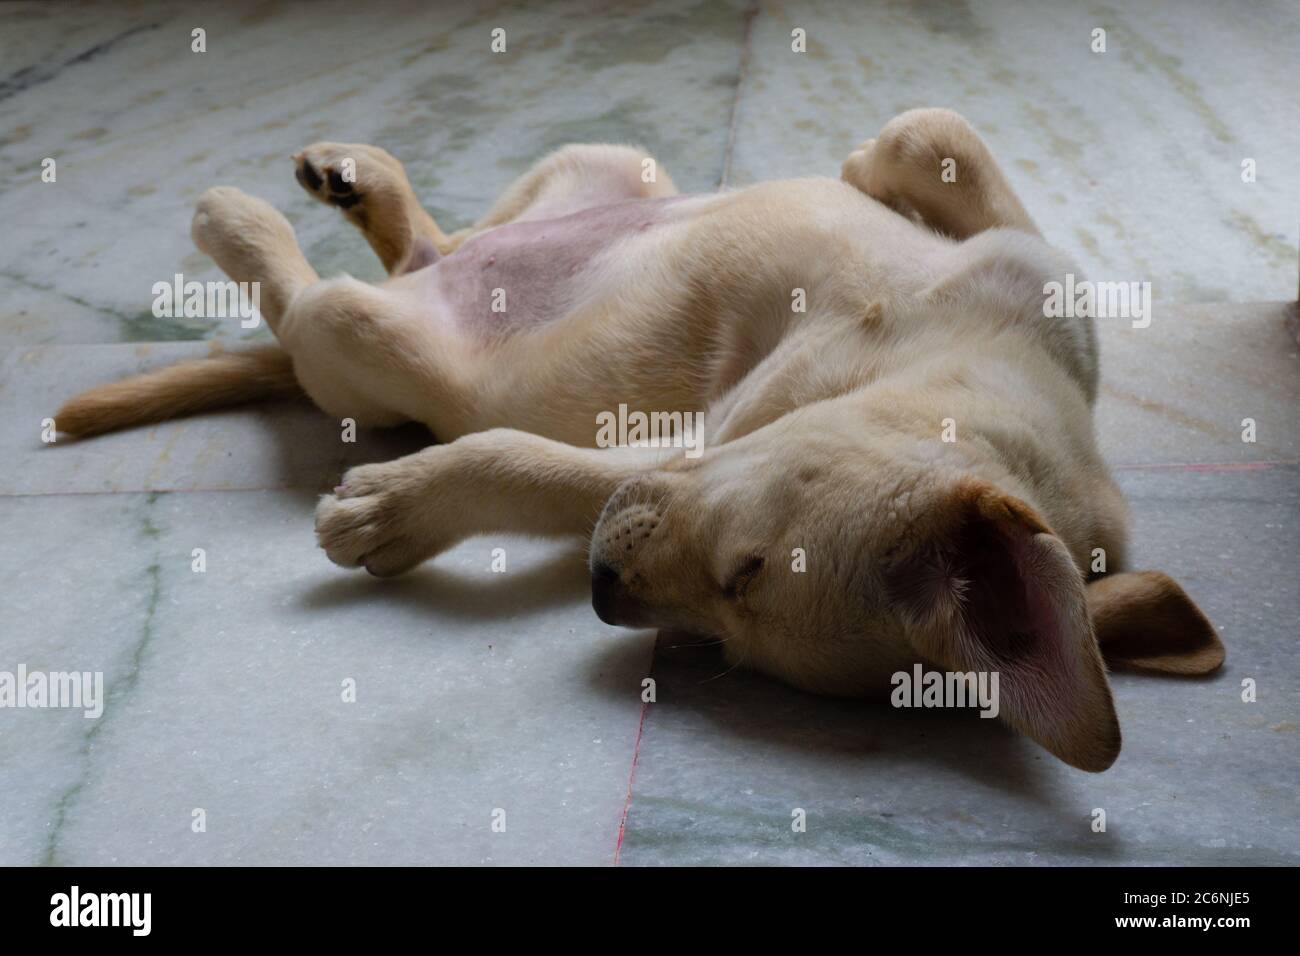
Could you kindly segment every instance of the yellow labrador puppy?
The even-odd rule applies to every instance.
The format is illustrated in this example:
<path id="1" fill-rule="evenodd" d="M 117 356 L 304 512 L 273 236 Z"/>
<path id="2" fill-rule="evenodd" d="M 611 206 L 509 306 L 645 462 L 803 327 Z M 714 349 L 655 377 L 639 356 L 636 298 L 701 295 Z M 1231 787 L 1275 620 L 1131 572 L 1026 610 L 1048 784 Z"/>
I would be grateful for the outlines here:
<path id="1" fill-rule="evenodd" d="M 589 535 L 593 605 L 607 623 L 676 628 L 720 638 L 729 659 L 816 692 L 841 695 L 889 694 L 893 675 L 919 662 L 954 672 L 998 673 L 1002 717 L 1072 766 L 1099 772 L 1117 759 L 1121 736 L 1103 663 L 1194 675 L 1218 668 L 1224 652 L 1214 629 L 1175 582 L 1157 572 L 1125 573 L 1126 506 L 1096 447 L 1092 417 L 1099 368 L 1091 319 L 1045 317 L 1045 287 L 1074 268 L 1042 238 L 982 141 L 960 115 L 935 109 L 905 112 L 847 158 L 840 179 L 796 179 L 711 195 L 681 196 L 652 158 L 628 146 L 576 145 L 558 150 L 517 181 L 475 226 L 448 236 L 419 205 L 398 161 L 376 146 L 318 143 L 295 157 L 299 183 L 359 227 L 391 275 L 377 287 L 345 277 L 322 281 L 301 254 L 288 221 L 265 202 L 224 186 L 204 193 L 193 221 L 193 240 L 235 281 L 260 283 L 262 310 L 280 344 L 186 363 L 79 395 L 55 414 L 60 431 L 83 436 L 223 405 L 303 391 L 328 414 L 376 426 L 421 421 L 444 443 L 395 461 L 353 468 L 317 507 L 316 532 L 331 561 L 380 575 L 399 574 L 474 534 Z M 616 411 L 622 423 L 643 415 L 682 425 L 654 446 L 594 447 Z M 1089 576 L 1103 554 L 1108 574 Z"/>

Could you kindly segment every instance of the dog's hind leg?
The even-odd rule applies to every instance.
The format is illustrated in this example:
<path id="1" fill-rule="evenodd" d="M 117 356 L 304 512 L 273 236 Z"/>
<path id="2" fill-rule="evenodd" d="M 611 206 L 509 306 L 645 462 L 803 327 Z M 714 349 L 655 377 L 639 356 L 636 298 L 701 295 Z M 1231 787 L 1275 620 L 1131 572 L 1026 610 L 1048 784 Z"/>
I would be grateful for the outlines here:
<path id="1" fill-rule="evenodd" d="M 547 155 L 507 188 L 484 216 L 471 225 L 448 236 L 420 204 L 400 162 L 385 150 L 374 145 L 319 142 L 294 155 L 296 180 L 314 199 L 336 207 L 363 233 L 391 276 L 419 269 L 450 253 L 472 236 L 512 221 L 562 217 L 586 208 L 628 199 L 672 196 L 678 192 L 670 176 L 646 152 L 630 146 L 603 144 L 571 144 Z"/>
<path id="2" fill-rule="evenodd" d="M 291 356 L 275 346 L 263 346 L 181 363 L 89 389 L 68 400 L 53 416 L 61 433 L 84 437 L 262 399 L 299 395 L 303 392 L 294 374 Z M 210 255 L 233 281 L 252 284 L 259 312 L 279 337 L 292 304 L 301 292 L 319 279 L 299 250 L 291 224 L 269 204 L 228 186 L 206 190 L 199 200 L 190 231 L 197 246 Z"/>
<path id="3" fill-rule="evenodd" d="M 891 120 L 876 138 L 861 145 L 843 164 L 842 179 L 879 201 L 903 212 L 915 211 L 929 227 L 962 240 L 990 228 L 1005 227 L 1041 235 L 980 136 L 962 116 L 949 109 L 912 109 Z"/>
<path id="4" fill-rule="evenodd" d="M 390 274 L 408 273 L 454 251 L 465 239 L 508 222 L 564 216 L 586 208 L 632 198 L 650 198 L 676 195 L 677 189 L 668 173 L 645 151 L 629 146 L 604 144 L 572 144 L 550 153 L 509 186 L 486 214 L 469 227 L 447 235 L 417 200 L 401 162 L 386 151 L 374 145 L 321 142 L 307 147 L 294 156 L 296 180 L 314 199 L 339 208 L 350 222 L 360 229 Z"/>
<path id="5" fill-rule="evenodd" d="M 401 163 L 384 149 L 373 145 L 320 142 L 309 146 L 293 156 L 296 180 L 316 200 L 338 208 L 350 222 L 360 230 L 390 275 L 413 271 L 452 251 L 457 243 L 446 235 L 417 199 Z"/>
<path id="6" fill-rule="evenodd" d="M 90 435 L 265 398 L 305 393 L 326 413 L 367 426 L 385 426 L 413 420 L 424 423 L 441 436 L 450 437 L 472 430 L 473 418 L 466 386 L 474 358 L 448 323 L 432 321 L 426 302 L 409 288 L 374 287 L 346 277 L 322 282 L 300 251 L 291 224 L 269 204 L 232 187 L 218 187 L 201 195 L 192 223 L 192 239 L 234 281 L 254 285 L 259 308 L 282 348 L 262 347 L 187 362 L 94 388 L 70 400 L 54 415 L 60 431 L 74 435 Z"/>
<path id="7" fill-rule="evenodd" d="M 445 438 L 469 430 L 463 379 L 474 360 L 450 324 L 434 320 L 419 293 L 396 284 L 377 287 L 346 277 L 321 281 L 299 250 L 290 224 L 270 204 L 230 187 L 208 190 L 200 200 L 192 229 L 195 241 L 233 279 L 260 283 L 264 314 L 282 347 L 288 352 L 298 384 L 321 409 L 338 418 L 350 418 L 365 426 L 386 426 L 418 420 Z"/>
<path id="8" fill-rule="evenodd" d="M 274 332 L 296 294 L 319 278 L 299 249 L 293 229 L 284 216 L 268 203 L 232 187 L 217 187 L 205 191 L 200 198 L 191 225 L 191 235 L 197 247 L 210 256 L 229 277 L 237 282 L 257 283 L 260 309 Z"/>
<path id="9" fill-rule="evenodd" d="M 678 191 L 670 176 L 648 153 L 636 147 L 610 144 L 569 144 L 544 157 L 506 189 L 488 212 L 471 227 L 457 234 L 461 239 L 510 222 L 558 218 L 589 208 L 630 199 L 650 199 L 676 195 Z"/>
<path id="10" fill-rule="evenodd" d="M 338 419 L 351 418 L 359 425 L 385 427 L 413 420 L 424 424 L 444 441 L 474 429 L 476 419 L 468 383 L 482 374 L 480 356 L 416 294 L 407 288 L 388 284 L 376 287 L 345 276 L 316 283 L 299 293 L 281 324 L 278 338 L 293 358 L 295 375 L 310 398 L 328 414 Z"/>

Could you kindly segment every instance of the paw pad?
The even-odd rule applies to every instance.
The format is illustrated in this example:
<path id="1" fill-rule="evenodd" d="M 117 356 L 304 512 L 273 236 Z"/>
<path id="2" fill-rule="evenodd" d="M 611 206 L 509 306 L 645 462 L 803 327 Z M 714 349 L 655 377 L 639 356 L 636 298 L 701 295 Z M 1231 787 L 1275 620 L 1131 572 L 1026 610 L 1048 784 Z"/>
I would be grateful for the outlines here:
<path id="1" fill-rule="evenodd" d="M 362 196 L 356 191 L 354 183 L 346 181 L 341 172 L 329 165 L 320 168 L 305 154 L 301 154 L 295 158 L 295 177 L 301 186 L 320 200 L 343 209 L 349 209 L 361 202 Z"/>

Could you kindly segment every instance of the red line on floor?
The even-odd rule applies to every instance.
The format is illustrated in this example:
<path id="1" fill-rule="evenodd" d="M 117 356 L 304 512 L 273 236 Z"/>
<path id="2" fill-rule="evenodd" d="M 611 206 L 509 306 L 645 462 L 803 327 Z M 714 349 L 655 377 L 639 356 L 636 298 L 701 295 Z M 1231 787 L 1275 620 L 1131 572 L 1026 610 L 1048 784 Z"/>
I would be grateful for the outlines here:
<path id="1" fill-rule="evenodd" d="M 624 804 L 618 830 L 614 859 L 614 865 L 618 866 L 628 817 L 631 803 L 640 747 L 649 707 L 649 701 L 643 701 L 640 716 Z"/>

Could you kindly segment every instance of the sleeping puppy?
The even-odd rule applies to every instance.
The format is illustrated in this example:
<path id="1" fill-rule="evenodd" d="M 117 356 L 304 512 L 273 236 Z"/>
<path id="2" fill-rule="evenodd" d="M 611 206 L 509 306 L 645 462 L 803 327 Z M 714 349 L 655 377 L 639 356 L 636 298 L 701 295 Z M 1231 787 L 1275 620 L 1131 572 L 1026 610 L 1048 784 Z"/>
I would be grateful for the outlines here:
<path id="1" fill-rule="evenodd" d="M 1104 665 L 1201 675 L 1220 666 L 1224 652 L 1214 629 L 1178 585 L 1160 572 L 1125 572 L 1126 506 L 1096 447 L 1092 415 L 1098 380 L 1096 337 L 1090 318 L 1047 318 L 1044 287 L 1076 270 L 1042 238 L 980 138 L 958 114 L 932 109 L 905 112 L 847 158 L 840 179 L 783 180 L 717 194 L 682 197 L 654 159 L 628 146 L 570 145 L 539 162 L 474 226 L 447 236 L 417 202 L 399 162 L 372 145 L 315 144 L 294 158 L 300 184 L 360 228 L 391 276 L 377 287 L 345 277 L 321 281 L 301 254 L 289 223 L 266 203 L 229 187 L 205 192 L 193 221 L 194 241 L 235 281 L 260 283 L 262 310 L 280 345 L 220 355 L 98 388 L 73 399 L 54 416 L 61 432 L 83 435 L 301 390 L 328 414 L 374 427 L 421 421 L 444 442 L 395 461 L 353 468 L 316 510 L 316 533 L 331 561 L 386 576 L 400 573 L 476 534 L 589 535 L 593 604 L 603 621 L 637 627 L 671 627 L 721 639 L 727 658 L 811 691 L 839 695 L 889 694 L 892 675 L 919 662 L 949 671 L 998 673 L 1001 717 L 1072 766 L 1100 772 L 1116 760 L 1121 738 Z M 683 424 L 703 415 L 692 455 L 682 428 L 650 441 L 596 447 L 612 412 Z"/>

